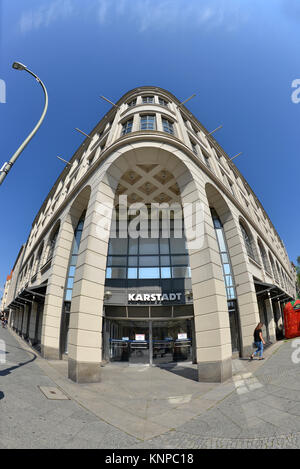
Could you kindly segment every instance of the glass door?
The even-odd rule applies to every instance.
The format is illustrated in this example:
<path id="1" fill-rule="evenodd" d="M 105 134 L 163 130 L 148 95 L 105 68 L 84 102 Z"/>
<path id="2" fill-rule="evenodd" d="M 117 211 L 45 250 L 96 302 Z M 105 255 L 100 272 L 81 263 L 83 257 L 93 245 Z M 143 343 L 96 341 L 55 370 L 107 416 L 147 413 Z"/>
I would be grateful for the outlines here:
<path id="1" fill-rule="evenodd" d="M 110 321 L 109 344 L 109 357 L 110 361 L 114 361 L 129 362 L 129 364 L 149 364 L 149 322 L 143 321 L 120 320 L 118 321 Z"/>
<path id="2" fill-rule="evenodd" d="M 191 320 L 173 320 L 171 321 L 153 321 L 152 327 L 153 347 L 153 364 L 158 365 L 175 362 L 188 361 L 192 361 L 192 335 Z"/>
<path id="3" fill-rule="evenodd" d="M 149 352 L 149 322 L 136 322 L 138 321 L 132 323 L 129 333 L 130 340 L 129 345 L 129 363 L 134 364 L 149 364 L 150 357 Z"/>

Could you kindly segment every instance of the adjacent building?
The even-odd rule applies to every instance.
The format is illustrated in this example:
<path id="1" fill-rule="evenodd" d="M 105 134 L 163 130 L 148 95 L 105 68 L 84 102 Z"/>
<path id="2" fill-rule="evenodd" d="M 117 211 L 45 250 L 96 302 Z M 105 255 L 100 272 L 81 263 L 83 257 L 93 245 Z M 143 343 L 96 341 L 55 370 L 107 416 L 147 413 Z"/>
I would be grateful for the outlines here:
<path id="1" fill-rule="evenodd" d="M 101 365 L 111 362 L 136 363 L 163 366 L 173 362 L 190 361 L 197 364 L 200 381 L 222 382 L 232 375 L 231 361 L 233 356 L 247 357 L 251 352 L 254 328 L 261 319 L 267 341 L 274 342 L 282 329 L 282 304 L 295 296 L 295 274 L 284 245 L 262 205 L 240 172 L 212 135 L 173 94 L 161 88 L 146 86 L 129 91 L 111 109 L 85 139 L 58 178 L 35 218 L 28 240 L 19 254 L 13 273 L 9 294 L 10 326 L 48 359 L 67 359 L 69 378 L 77 382 L 95 382 L 101 380 Z"/>

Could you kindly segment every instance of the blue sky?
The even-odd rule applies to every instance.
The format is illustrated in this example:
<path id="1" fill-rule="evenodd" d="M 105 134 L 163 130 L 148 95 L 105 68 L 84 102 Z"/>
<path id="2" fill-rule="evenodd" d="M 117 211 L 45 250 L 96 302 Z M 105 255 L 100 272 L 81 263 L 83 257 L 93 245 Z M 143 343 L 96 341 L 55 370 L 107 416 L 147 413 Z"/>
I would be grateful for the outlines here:
<path id="1" fill-rule="evenodd" d="M 69 159 L 82 141 L 82 136 L 74 131 L 74 126 L 89 132 L 109 109 L 109 105 L 98 97 L 104 95 L 115 102 L 127 91 L 140 85 L 154 85 L 167 89 L 183 100 L 196 92 L 197 96 L 187 106 L 203 124 L 211 130 L 223 123 L 224 127 L 215 137 L 230 156 L 244 152 L 235 162 L 261 201 L 283 240 L 293 262 L 300 255 L 299 236 L 299 192 L 300 104 L 294 104 L 291 99 L 293 80 L 300 78 L 299 54 L 300 36 L 300 2 L 295 0 L 1 0 L 0 78 L 6 82 L 6 103 L 0 103 L 1 153 L 0 166 L 7 161 L 30 131 L 39 117 L 43 106 L 41 87 L 28 74 L 12 70 L 11 65 L 15 60 L 22 61 L 45 81 L 49 94 L 49 111 L 41 129 L 23 153 L 0 189 L 1 219 L 0 287 L 4 284 L 6 276 L 12 267 L 21 244 L 26 241 L 34 217 L 63 167 L 56 155 Z"/>

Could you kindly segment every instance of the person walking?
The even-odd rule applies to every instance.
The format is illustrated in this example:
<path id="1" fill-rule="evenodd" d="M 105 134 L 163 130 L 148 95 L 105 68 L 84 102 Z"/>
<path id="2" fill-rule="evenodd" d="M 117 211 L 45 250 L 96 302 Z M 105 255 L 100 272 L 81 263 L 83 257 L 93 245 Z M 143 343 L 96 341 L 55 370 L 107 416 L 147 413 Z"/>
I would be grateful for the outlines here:
<path id="1" fill-rule="evenodd" d="M 262 329 L 263 325 L 260 321 L 256 327 L 254 331 L 254 342 L 257 348 L 257 350 L 250 356 L 250 360 L 254 360 L 253 359 L 256 354 L 259 354 L 259 360 L 263 360 L 263 347 L 265 344 L 265 342 L 262 335 Z"/>

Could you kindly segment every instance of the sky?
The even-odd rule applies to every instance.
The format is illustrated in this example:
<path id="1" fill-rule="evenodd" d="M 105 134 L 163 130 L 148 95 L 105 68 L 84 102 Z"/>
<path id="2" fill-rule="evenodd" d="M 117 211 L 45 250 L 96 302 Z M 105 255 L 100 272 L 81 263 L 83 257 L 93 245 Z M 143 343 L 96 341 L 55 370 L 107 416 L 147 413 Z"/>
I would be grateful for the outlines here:
<path id="1" fill-rule="evenodd" d="M 25 64 L 43 80 L 49 93 L 49 109 L 43 125 L 24 151 L 0 188 L 0 289 L 13 266 L 20 247 L 27 239 L 33 219 L 64 166 L 56 156 L 69 160 L 84 137 L 73 130 L 76 126 L 89 134 L 111 106 L 100 98 L 101 94 L 115 102 L 126 92 L 138 86 L 151 85 L 167 89 L 182 101 L 195 93 L 195 97 L 186 105 L 207 129 L 212 130 L 223 123 L 223 129 L 214 135 L 219 143 L 230 156 L 244 152 L 234 161 L 260 200 L 284 242 L 291 260 L 295 261 L 300 254 L 299 235 L 299 195 L 300 103 L 292 102 L 293 80 L 300 80 L 300 0 L 0 0 L 0 85 L 6 84 L 5 100 L 0 88 L 0 166 L 9 159 L 35 125 L 43 110 L 43 95 L 40 86 L 29 74 L 13 70 L 11 65 L 16 60 Z"/>

